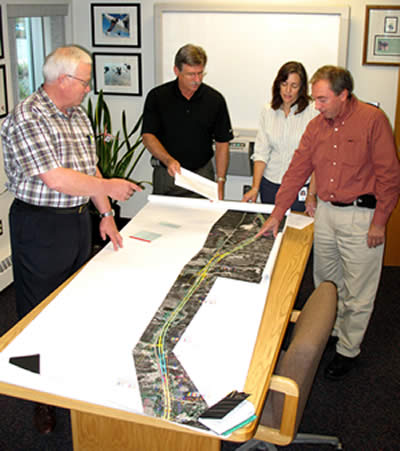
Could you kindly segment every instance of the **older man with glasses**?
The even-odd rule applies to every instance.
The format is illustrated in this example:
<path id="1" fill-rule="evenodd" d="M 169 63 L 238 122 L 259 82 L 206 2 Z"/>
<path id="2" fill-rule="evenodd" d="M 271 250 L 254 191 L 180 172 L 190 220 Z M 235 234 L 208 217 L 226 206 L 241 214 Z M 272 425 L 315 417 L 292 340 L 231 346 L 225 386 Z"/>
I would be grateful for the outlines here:
<path id="1" fill-rule="evenodd" d="M 17 313 L 20 319 L 35 307 L 88 260 L 91 252 L 91 227 L 88 206 L 89 198 L 93 201 L 101 216 L 100 231 L 102 238 L 110 237 L 116 251 L 122 244 L 122 239 L 116 227 L 108 197 L 118 200 L 126 200 L 136 191 L 141 189 L 133 183 L 119 179 L 103 179 L 96 165 L 96 146 L 90 121 L 80 105 L 90 88 L 92 61 L 88 53 L 76 46 L 60 47 L 47 57 L 43 67 L 44 83 L 38 90 L 15 107 L 3 123 L 1 130 L 5 171 L 8 178 L 6 186 L 15 197 L 9 214 L 14 282 L 16 293 Z M 54 409 L 49 406 L 38 404 L 35 409 L 35 424 L 40 433 L 50 433 L 55 425 Z"/>
<path id="2" fill-rule="evenodd" d="M 143 142 L 152 155 L 153 177 L 153 193 L 176 196 L 194 196 L 196 195 L 175 185 L 174 180 L 175 173 L 180 173 L 181 166 L 212 180 L 216 177 L 218 184 L 219 198 L 223 200 L 225 179 L 229 161 L 229 142 L 233 137 L 228 110 L 223 96 L 213 88 L 203 83 L 207 56 L 202 48 L 188 43 L 178 51 L 175 58 L 174 72 L 176 79 L 155 88 L 150 91 L 145 101 L 142 130 Z M 214 155 L 213 146 L 215 140 L 215 149 L 216 175 L 211 161 Z"/>

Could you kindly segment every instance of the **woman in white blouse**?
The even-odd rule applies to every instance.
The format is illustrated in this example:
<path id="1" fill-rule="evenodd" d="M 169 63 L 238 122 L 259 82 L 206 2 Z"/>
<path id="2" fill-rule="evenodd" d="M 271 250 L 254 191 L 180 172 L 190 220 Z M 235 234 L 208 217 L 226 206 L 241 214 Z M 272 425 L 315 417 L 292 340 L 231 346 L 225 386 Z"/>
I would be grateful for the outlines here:
<path id="1" fill-rule="evenodd" d="M 273 83 L 271 104 L 266 104 L 261 112 L 260 125 L 256 139 L 254 153 L 252 157 L 254 161 L 252 187 L 244 196 L 242 200 L 248 202 L 255 202 L 259 193 L 263 203 L 274 204 L 276 194 L 279 188 L 284 174 L 288 167 L 302 135 L 309 121 L 320 113 L 315 109 L 308 94 L 308 83 L 306 71 L 301 63 L 292 61 L 284 64 L 280 69 Z M 292 210 L 305 211 L 305 203 L 308 187 L 303 187 L 300 191 L 297 199 L 292 206 Z"/>

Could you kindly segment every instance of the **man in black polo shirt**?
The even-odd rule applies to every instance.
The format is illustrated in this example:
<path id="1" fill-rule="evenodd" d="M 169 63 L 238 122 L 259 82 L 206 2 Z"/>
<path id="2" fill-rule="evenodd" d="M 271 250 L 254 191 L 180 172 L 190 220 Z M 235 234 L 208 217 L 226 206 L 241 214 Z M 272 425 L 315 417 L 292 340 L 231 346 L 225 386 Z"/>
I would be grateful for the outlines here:
<path id="1" fill-rule="evenodd" d="M 153 89 L 149 92 L 145 101 L 142 130 L 143 142 L 152 155 L 153 177 L 153 194 L 192 197 L 196 195 L 175 185 L 174 180 L 175 173 L 180 173 L 180 166 L 213 180 L 215 176 L 211 160 L 214 154 L 212 145 L 215 140 L 215 156 L 219 198 L 223 200 L 225 179 L 229 158 L 229 142 L 233 137 L 230 119 L 225 100 L 219 92 L 207 85 L 202 83 L 207 56 L 202 48 L 188 43 L 178 51 L 175 58 L 174 72 L 177 78 Z"/>

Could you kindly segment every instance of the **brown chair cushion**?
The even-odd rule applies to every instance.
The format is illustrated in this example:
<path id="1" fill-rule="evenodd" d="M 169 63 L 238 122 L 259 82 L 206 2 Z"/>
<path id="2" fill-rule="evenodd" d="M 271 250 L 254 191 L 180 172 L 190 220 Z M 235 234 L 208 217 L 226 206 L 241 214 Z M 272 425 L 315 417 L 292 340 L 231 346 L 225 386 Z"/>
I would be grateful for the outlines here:
<path id="1" fill-rule="evenodd" d="M 312 294 L 303 308 L 295 326 L 289 347 L 286 352 L 281 352 L 276 369 L 275 374 L 291 378 L 298 384 L 300 395 L 296 418 L 295 435 L 297 432 L 319 363 L 335 321 L 337 304 L 337 293 L 336 286 L 331 282 L 323 282 Z M 279 428 L 282 414 L 284 395 L 270 390 L 260 420 L 260 424 L 272 427 Z"/>

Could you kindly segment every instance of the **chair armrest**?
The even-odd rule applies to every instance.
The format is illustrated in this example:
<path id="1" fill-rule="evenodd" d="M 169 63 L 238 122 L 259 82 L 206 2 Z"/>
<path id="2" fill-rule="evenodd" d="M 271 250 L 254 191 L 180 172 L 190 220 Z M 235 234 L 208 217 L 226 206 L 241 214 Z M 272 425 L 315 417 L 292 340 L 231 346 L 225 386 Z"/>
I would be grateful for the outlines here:
<path id="1" fill-rule="evenodd" d="M 284 404 L 279 429 L 273 428 L 259 424 L 255 433 L 254 438 L 280 445 L 285 445 L 290 443 L 293 439 L 296 421 L 298 401 L 299 399 L 299 388 L 297 383 L 290 378 L 276 375 L 272 375 L 270 383 L 270 390 L 276 391 L 284 394 Z"/>
<path id="2" fill-rule="evenodd" d="M 280 392 L 286 395 L 289 395 L 293 397 L 299 397 L 299 388 L 297 383 L 293 380 L 287 377 L 278 375 L 272 375 L 270 382 L 269 389 Z"/>

